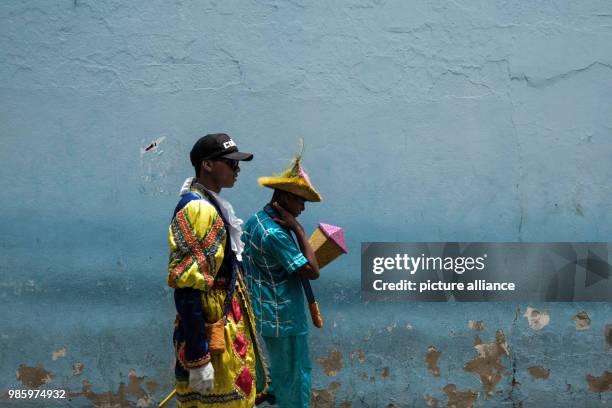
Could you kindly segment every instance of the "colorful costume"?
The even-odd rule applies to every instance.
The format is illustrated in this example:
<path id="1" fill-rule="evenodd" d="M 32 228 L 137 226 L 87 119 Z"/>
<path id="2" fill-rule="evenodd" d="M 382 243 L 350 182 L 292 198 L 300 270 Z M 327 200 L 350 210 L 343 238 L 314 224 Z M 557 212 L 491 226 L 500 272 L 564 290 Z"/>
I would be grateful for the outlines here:
<path id="1" fill-rule="evenodd" d="M 239 262 L 231 248 L 236 247 L 236 243 L 229 244 L 230 228 L 218 201 L 213 194 L 197 183 L 189 183 L 190 187 L 183 195 L 177 207 L 169 229 L 170 256 L 168 271 L 168 286 L 175 288 L 175 301 L 177 312 L 174 334 L 176 357 L 175 373 L 176 377 L 176 398 L 179 407 L 253 407 L 257 391 L 265 391 L 267 381 L 266 372 L 256 339 L 253 314 L 246 289 L 242 280 Z M 205 330 L 205 323 L 214 323 L 223 317 L 226 296 L 231 292 L 231 301 L 227 301 L 227 322 L 224 327 L 225 341 L 225 350 L 215 354 L 209 353 Z M 210 393 L 202 394 L 189 389 L 189 369 L 201 367 L 211 361 L 214 369 L 214 387 Z M 256 372 L 261 373 L 256 384 Z"/>
<path id="2" fill-rule="evenodd" d="M 246 283 L 250 293 L 257 324 L 257 329 L 264 339 L 268 353 L 270 365 L 271 388 L 270 392 L 275 395 L 279 408 L 310 408 L 311 363 L 309 357 L 307 336 L 308 332 L 308 320 L 305 310 L 304 285 L 310 288 L 309 283 L 302 283 L 302 279 L 295 271 L 309 262 L 292 237 L 291 233 L 273 220 L 279 216 L 272 206 L 268 205 L 262 210 L 256 213 L 245 223 L 243 235 L 245 246 L 243 253 Z M 259 183 L 264 186 L 289 192 L 310 201 L 320 201 L 321 197 L 300 165 L 301 152 L 293 162 L 293 166 L 276 176 L 259 178 Z"/>
<path id="3" fill-rule="evenodd" d="M 270 215 L 275 216 L 275 210 L 268 205 L 249 219 L 244 226 L 243 239 L 245 243 L 245 250 L 243 255 L 247 286 L 249 290 L 257 323 L 257 330 L 262 335 L 268 351 L 272 388 L 270 392 L 274 394 L 279 407 L 309 407 L 311 376 L 311 364 L 309 358 L 307 338 L 308 328 L 308 321 L 305 311 L 305 300 L 299 276 L 294 271 L 308 262 L 292 238 L 289 232 L 275 222 Z"/>

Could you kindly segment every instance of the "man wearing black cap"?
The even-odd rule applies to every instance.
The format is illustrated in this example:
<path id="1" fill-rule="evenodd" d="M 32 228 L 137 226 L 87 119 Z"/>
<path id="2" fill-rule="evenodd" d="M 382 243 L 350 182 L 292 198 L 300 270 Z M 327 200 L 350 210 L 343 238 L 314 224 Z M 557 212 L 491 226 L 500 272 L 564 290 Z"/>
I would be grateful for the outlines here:
<path id="1" fill-rule="evenodd" d="M 239 152 L 235 143 L 227 134 L 221 133 L 216 134 L 210 134 L 200 138 L 193 147 L 190 153 L 191 162 L 195 169 L 198 182 L 208 189 L 213 191 L 218 194 L 222 188 L 230 188 L 234 186 L 239 170 L 239 161 L 249 161 L 253 159 L 253 155 L 249 153 Z"/>
<path id="2" fill-rule="evenodd" d="M 230 203 L 218 195 L 222 189 L 234 187 L 240 168 L 240 161 L 251 161 L 254 155 L 239 151 L 234 141 L 227 134 L 219 133 L 202 136 L 191 149 L 190 157 L 196 176 L 187 179 L 180 192 L 181 198 L 175 209 L 169 231 L 170 254 L 168 272 L 168 285 L 173 288 L 177 315 L 174 329 L 176 394 L 179 407 L 207 407 L 213 406 L 236 407 L 253 407 L 257 391 L 265 391 L 267 381 L 255 335 L 253 314 L 241 275 L 242 243 L 240 239 L 242 220 L 236 216 Z M 256 379 L 256 371 L 264 374 Z"/>

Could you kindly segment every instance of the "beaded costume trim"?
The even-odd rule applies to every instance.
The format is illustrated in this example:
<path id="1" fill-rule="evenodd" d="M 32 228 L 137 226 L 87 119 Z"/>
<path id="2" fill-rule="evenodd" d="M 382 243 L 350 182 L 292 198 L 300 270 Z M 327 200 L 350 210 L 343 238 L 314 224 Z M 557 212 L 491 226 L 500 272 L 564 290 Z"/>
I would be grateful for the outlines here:
<path id="1" fill-rule="evenodd" d="M 225 403 L 237 400 L 245 399 L 239 392 L 234 391 L 226 394 L 201 394 L 194 392 L 189 393 L 185 394 L 177 394 L 176 396 L 178 401 L 182 403 L 188 403 L 193 401 L 197 401 L 206 404 Z"/>
<path id="2" fill-rule="evenodd" d="M 177 353 L 177 358 L 185 369 L 192 369 L 199 368 L 203 366 L 211 361 L 211 357 L 210 353 L 208 353 L 198 359 L 194 360 L 185 360 L 184 356 L 185 354 L 185 345 L 184 341 L 178 345 L 176 355 Z"/>
<path id="3" fill-rule="evenodd" d="M 196 262 L 203 277 L 209 287 L 213 286 L 213 278 L 210 272 L 216 270 L 216 266 L 215 255 L 223 239 L 225 239 L 225 232 L 222 219 L 216 214 L 213 220 L 213 226 L 205 236 L 203 240 L 199 242 L 193 231 L 191 224 L 184 209 L 177 213 L 171 224 L 171 230 L 178 248 L 178 254 L 183 255 L 182 260 L 170 273 L 169 285 L 175 289 L 176 283 L 180 277 Z"/>

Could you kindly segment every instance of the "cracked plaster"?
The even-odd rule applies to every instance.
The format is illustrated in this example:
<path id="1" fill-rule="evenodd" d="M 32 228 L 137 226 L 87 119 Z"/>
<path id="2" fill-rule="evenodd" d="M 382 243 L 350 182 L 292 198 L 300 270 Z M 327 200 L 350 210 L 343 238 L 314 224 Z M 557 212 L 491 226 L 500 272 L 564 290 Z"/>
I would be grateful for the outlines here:
<path id="1" fill-rule="evenodd" d="M 172 320 L 171 295 L 151 272 L 160 270 L 166 252 L 141 248 L 163 248 L 163 226 L 176 190 L 190 169 L 184 158 L 194 138 L 209 130 L 228 130 L 245 148 L 257 151 L 257 159 L 243 173 L 239 192 L 231 191 L 239 214 L 248 215 L 262 196 L 254 178 L 269 171 L 268 164 L 292 154 L 277 142 L 305 136 L 308 154 L 318 155 L 311 175 L 327 196 L 323 209 L 310 208 L 304 219 L 306 226 L 321 217 L 339 221 L 355 240 L 462 240 L 485 241 L 608 240 L 611 225 L 610 108 L 612 91 L 611 10 L 609 3 L 538 1 L 536 6 L 527 3 L 452 1 L 409 2 L 356 0 L 323 5 L 308 1 L 246 3 L 170 1 L 141 2 L 79 0 L 54 4 L 45 1 L 5 2 L 0 7 L 0 82 L 5 102 L 2 116 L 3 218 L 7 238 L 2 241 L 4 275 L 0 296 L 11 308 L 2 330 L 8 358 L 6 379 L 21 366 L 44 371 L 22 372 L 34 385 L 53 375 L 78 389 L 84 378 L 82 397 L 127 404 L 127 399 L 166 395 L 172 366 L 166 337 Z M 474 352 L 465 317 L 487 320 L 487 327 L 477 333 L 485 339 L 491 327 L 505 329 L 512 372 L 494 386 L 503 395 L 477 396 L 479 406 L 497 406 L 504 397 L 514 404 L 575 403 L 578 398 L 597 404 L 607 401 L 606 378 L 605 358 L 612 344 L 606 306 L 584 305 L 591 329 L 577 332 L 571 319 L 576 307 L 565 303 L 545 306 L 557 318 L 542 330 L 534 331 L 507 307 L 458 304 L 451 309 L 415 304 L 398 314 L 398 308 L 357 303 L 356 260 L 347 259 L 316 286 L 324 310 L 338 325 L 312 334 L 312 359 L 321 358 L 315 389 L 329 391 L 329 380 L 342 381 L 332 399 L 354 406 L 409 406 L 438 401 L 440 406 L 463 393 L 467 405 L 479 385 L 479 377 L 462 369 Z M 422 354 L 432 343 L 445 352 L 436 364 L 440 377 L 431 376 Z M 141 146 L 164 134 L 164 156 L 138 158 Z M 117 377 L 119 368 L 129 363 L 141 364 L 148 381 L 144 392 L 140 377 Z M 530 381 L 528 369 L 538 363 L 552 371 L 549 381 Z M 38 331 L 56 311 L 47 305 L 61 305 L 61 316 L 44 336 Z M 64 343 L 77 363 L 48 355 Z M 25 223 L 14 197 L 39 223 Z M 365 225 L 358 216 L 375 212 L 379 219 Z M 572 392 L 559 392 L 562 372 Z M 144 332 L 150 341 L 150 351 L 138 346 Z M 550 396 L 538 383 L 551 384 L 558 393 Z M 36 179 L 40 190 L 27 188 L 28 180 Z M 23 346 L 32 351 L 27 361 L 21 359 Z M 340 358 L 353 350 L 348 367 Z M 394 374 L 380 381 L 385 366 Z M 63 335 L 61 344 L 50 340 Z M 374 204 L 371 197 L 386 197 Z"/>

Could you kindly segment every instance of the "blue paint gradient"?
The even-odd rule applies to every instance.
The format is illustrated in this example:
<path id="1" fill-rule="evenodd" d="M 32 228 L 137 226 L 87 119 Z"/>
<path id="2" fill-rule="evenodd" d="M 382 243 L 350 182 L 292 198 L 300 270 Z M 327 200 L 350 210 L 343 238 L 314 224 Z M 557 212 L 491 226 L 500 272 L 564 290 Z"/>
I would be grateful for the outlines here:
<path id="1" fill-rule="evenodd" d="M 301 220 L 309 232 L 321 221 L 345 227 L 350 253 L 329 266 L 314 285 L 327 324 L 323 330 L 311 329 L 314 388 L 324 389 L 337 380 L 336 404 L 352 400 L 352 407 L 397 405 L 423 407 L 427 393 L 446 405 L 445 384 L 480 392 L 476 406 L 600 407 L 611 403 L 612 394 L 590 392 L 585 376 L 611 370 L 612 353 L 604 337 L 604 327 L 612 322 L 612 309 L 608 303 L 362 304 L 359 297 L 359 243 L 370 241 L 611 241 L 612 219 L 612 2 L 592 0 L 583 2 L 425 1 L 345 0 L 328 4 L 312 1 L 152 1 L 1 1 L 0 6 L 0 150 L 1 254 L 0 392 L 24 387 L 14 376 L 20 365 L 42 366 L 56 375 L 46 387 L 81 392 L 86 379 L 95 393 L 116 392 L 133 369 L 144 392 L 127 393 L 126 400 L 159 401 L 173 387 L 171 335 L 174 313 L 170 289 L 165 286 L 168 223 L 184 178 L 192 174 L 187 153 L 200 135 L 223 130 L 233 136 L 241 149 L 255 153 L 255 161 L 243 165 L 236 188 L 223 192 L 244 219 L 262 207 L 271 192 L 256 185 L 257 177 L 282 170 L 298 148 L 298 137 L 305 138 L 304 164 L 325 201 L 309 205 Z M 478 375 L 462 371 L 464 364 L 478 356 L 473 337 L 492 343 L 499 328 L 506 336 L 511 356 L 499 360 L 508 370 L 487 400 Z M 551 323 L 540 331 L 531 330 L 523 314 L 528 306 L 550 311 Z M 335 377 L 328 377 L 316 360 L 341 350 L 344 365 Z M 429 374 L 424 357 L 430 344 L 440 350 L 440 378 Z M 593 322 L 588 330 L 576 331 L 573 316 L 584 309 Z M 533 379 L 526 369 L 533 365 L 551 369 L 549 380 Z M 484 320 L 484 332 L 470 331 L 467 320 Z M 165 136 L 156 151 L 142 153 L 140 149 Z M 85 397 L 76 397 L 68 406 L 88 405 Z M 54 406 L 40 400 L 14 406 Z M 74 362 L 85 365 L 80 375 L 72 376 Z M 365 351 L 365 362 L 351 357 L 357 349 Z M 52 352 L 64 348 L 67 356 L 52 360 Z M 153 392 L 146 387 L 148 380 L 159 384 Z"/>

